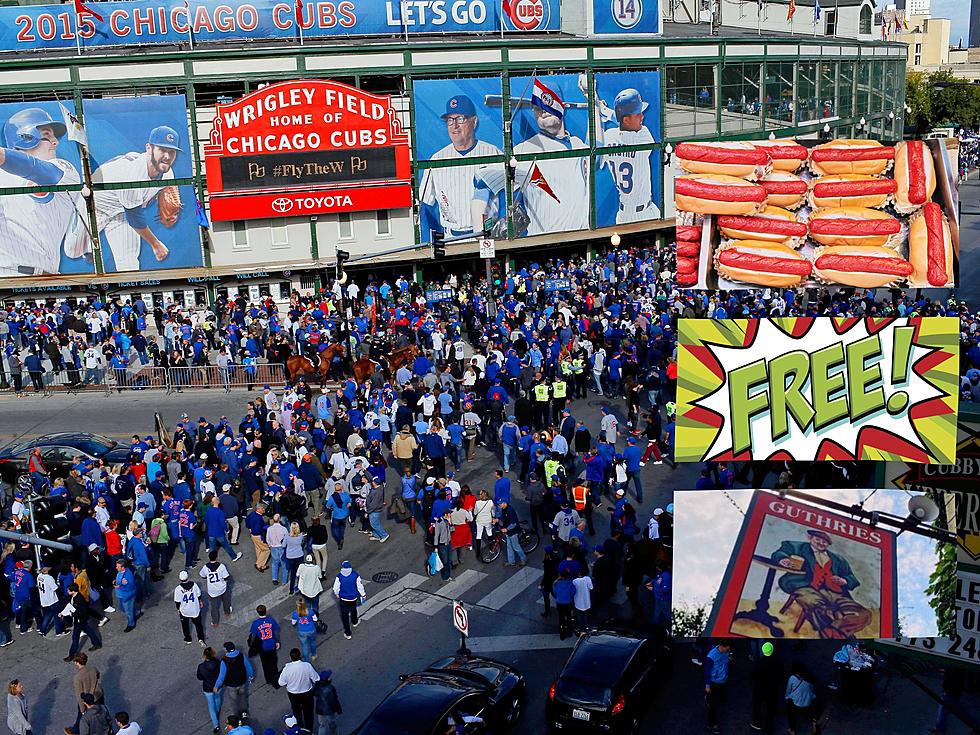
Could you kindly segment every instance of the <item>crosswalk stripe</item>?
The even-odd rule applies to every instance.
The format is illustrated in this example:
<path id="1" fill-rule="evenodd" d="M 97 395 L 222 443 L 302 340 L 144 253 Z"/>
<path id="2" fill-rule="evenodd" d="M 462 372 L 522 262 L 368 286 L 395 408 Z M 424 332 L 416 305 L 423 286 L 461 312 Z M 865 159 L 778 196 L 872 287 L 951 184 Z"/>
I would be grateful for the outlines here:
<path id="1" fill-rule="evenodd" d="M 476 570 L 468 569 L 451 581 L 433 590 L 416 590 L 403 596 L 398 602 L 390 605 L 389 610 L 405 612 L 414 612 L 429 616 L 437 614 L 442 610 L 448 609 L 452 599 L 456 599 L 489 575 Z"/>
<path id="2" fill-rule="evenodd" d="M 546 649 L 572 648 L 579 638 L 573 636 L 562 641 L 556 633 L 544 634 L 504 635 L 469 638 L 466 642 L 467 648 L 474 653 L 488 653 L 504 651 L 538 651 Z"/>
<path id="3" fill-rule="evenodd" d="M 425 581 L 426 577 L 415 573 L 410 573 L 383 588 L 375 595 L 370 596 L 367 601 L 358 611 L 360 619 L 368 620 L 388 607 L 400 593 L 409 588 L 415 587 Z"/>
<path id="4" fill-rule="evenodd" d="M 477 605 L 499 610 L 527 588 L 537 583 L 543 575 L 543 569 L 524 566 L 480 600 Z"/>

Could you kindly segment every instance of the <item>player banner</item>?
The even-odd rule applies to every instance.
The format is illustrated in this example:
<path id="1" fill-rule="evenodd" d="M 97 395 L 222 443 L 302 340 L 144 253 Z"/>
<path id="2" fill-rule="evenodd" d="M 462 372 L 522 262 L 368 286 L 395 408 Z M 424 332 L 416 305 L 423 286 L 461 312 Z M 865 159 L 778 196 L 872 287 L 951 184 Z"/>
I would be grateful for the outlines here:
<path id="1" fill-rule="evenodd" d="M 414 125 L 416 150 L 419 160 L 447 161 L 452 163 L 419 172 L 419 199 L 421 203 L 421 241 L 429 243 L 432 230 L 444 233 L 447 238 L 482 234 L 484 228 L 489 222 L 493 237 L 506 238 L 505 175 L 503 163 L 488 163 L 486 157 L 503 157 L 502 83 L 499 77 L 422 80 L 414 82 Z M 484 159 L 482 163 L 472 164 L 467 160 Z"/>
<path id="2" fill-rule="evenodd" d="M 601 73 L 595 75 L 595 114 L 596 146 L 605 148 L 596 160 L 595 205 L 597 226 L 601 227 L 661 218 L 661 188 L 662 162 L 660 149 L 617 151 L 616 147 L 651 145 L 661 141 L 660 72 L 644 72 Z"/>
<path id="3" fill-rule="evenodd" d="M 85 2 L 94 13 L 77 16 L 70 4 L 0 7 L 0 53 L 56 49 L 155 44 L 202 43 L 256 39 L 299 38 L 301 22 L 303 38 L 324 38 L 349 36 L 454 33 L 532 32 L 557 31 L 560 27 L 560 0 L 432 0 L 405 2 L 395 0 L 308 0 L 301 4 L 288 0 L 257 0 L 232 4 L 221 0 L 133 0 L 129 2 Z"/>
<path id="4" fill-rule="evenodd" d="M 709 618 L 705 634 L 710 637 L 805 638 L 872 638 L 893 636 L 898 630 L 896 534 L 879 526 L 873 528 L 844 515 L 761 491 L 752 497 Z"/>
<path id="5" fill-rule="evenodd" d="M 170 180 L 191 178 L 193 171 L 185 95 L 127 97 L 84 100 L 85 124 L 89 142 L 96 220 L 105 272 L 116 272 L 194 267 L 202 266 L 202 253 L 196 213 L 194 188 L 190 186 L 159 186 Z M 82 256 L 92 251 L 92 239 L 85 221 L 71 232 L 66 249 Z M 103 184 L 126 184 L 125 188 L 100 189 Z"/>
<path id="6" fill-rule="evenodd" d="M 958 391 L 958 319 L 940 317 L 872 319 L 795 317 L 774 319 L 681 319 L 679 323 L 676 461 L 767 460 L 861 460 L 948 464 L 954 461 Z"/>
<path id="7" fill-rule="evenodd" d="M 85 203 L 81 196 L 81 157 L 79 145 L 67 137 L 66 115 L 74 115 L 75 109 L 71 101 L 59 102 L 52 100 L 0 104 L 3 138 L 0 142 L 3 158 L 0 162 L 0 188 L 37 187 L 36 192 L 16 194 L 0 194 L 0 278 L 41 276 L 49 274 L 77 274 L 94 272 L 93 257 L 65 251 L 66 234 L 75 227 L 85 227 L 87 220 Z M 45 186 L 69 186 L 78 188 L 70 191 L 46 191 Z"/>

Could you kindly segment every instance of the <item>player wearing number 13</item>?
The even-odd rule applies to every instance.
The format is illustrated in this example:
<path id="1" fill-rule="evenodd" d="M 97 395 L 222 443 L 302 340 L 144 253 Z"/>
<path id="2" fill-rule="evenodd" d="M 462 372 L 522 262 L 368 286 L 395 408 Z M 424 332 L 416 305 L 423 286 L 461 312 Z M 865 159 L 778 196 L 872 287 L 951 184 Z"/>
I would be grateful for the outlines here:
<path id="1" fill-rule="evenodd" d="M 141 243 L 144 239 L 151 247 L 158 262 L 165 260 L 169 254 L 169 249 L 151 230 L 145 208 L 157 197 L 163 225 L 172 226 L 176 221 L 175 217 L 171 221 L 164 217 L 165 200 L 173 196 L 172 187 L 149 187 L 100 191 L 95 196 L 96 218 L 99 232 L 104 234 L 106 243 L 112 254 L 117 271 L 134 271 L 140 269 L 139 260 Z M 150 131 L 144 152 L 132 151 L 112 158 L 101 165 L 92 175 L 93 182 L 125 182 L 156 181 L 175 178 L 172 168 L 181 150 L 177 131 L 162 124 Z M 66 255 L 76 257 L 91 250 L 88 232 L 83 222 L 66 241 Z"/>
<path id="2" fill-rule="evenodd" d="M 652 151 L 625 151 L 604 153 L 598 164 L 608 169 L 619 196 L 619 209 L 616 216 L 616 223 L 621 224 L 660 218 L 661 214 L 659 208 L 653 201 L 651 158 Z M 644 122 L 644 114 L 649 106 L 637 89 L 627 88 L 617 94 L 612 109 L 602 100 L 598 100 L 596 112 L 596 129 L 599 146 L 629 146 L 655 143 L 655 139 Z M 614 123 L 611 127 L 605 128 L 610 123 Z"/>

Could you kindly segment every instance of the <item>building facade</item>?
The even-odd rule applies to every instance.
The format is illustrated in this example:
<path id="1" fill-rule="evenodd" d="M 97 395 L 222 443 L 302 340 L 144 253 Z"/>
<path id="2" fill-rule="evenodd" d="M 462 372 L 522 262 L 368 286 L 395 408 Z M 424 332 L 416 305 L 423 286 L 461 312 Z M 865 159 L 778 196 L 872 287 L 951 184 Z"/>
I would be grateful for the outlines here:
<path id="1" fill-rule="evenodd" d="M 896 37 L 897 41 L 908 44 L 908 66 L 910 70 L 921 70 L 925 68 L 943 66 L 950 63 L 950 38 L 951 24 L 949 19 L 941 18 L 932 18 L 928 15 L 910 14 L 907 19 L 908 30 L 899 32 Z"/>
<path id="2" fill-rule="evenodd" d="M 614 234 L 652 239 L 669 235 L 673 213 L 672 171 L 665 146 L 684 140 L 845 137 L 898 138 L 903 130 L 905 45 L 819 36 L 672 37 L 669 22 L 665 34 L 571 36 L 563 32 L 395 38 L 286 38 L 263 43 L 209 44 L 199 40 L 102 52 L 85 49 L 0 55 L 0 117 L 9 122 L 26 108 L 83 122 L 89 143 L 84 151 L 64 136 L 58 145 L 78 175 L 47 187 L 48 195 L 73 201 L 74 215 L 58 251 L 60 265 L 28 273 L 7 269 L 0 278 L 0 299 L 38 300 L 93 293 L 203 304 L 219 294 L 285 297 L 292 288 L 315 289 L 341 249 L 350 253 L 353 266 L 408 273 L 430 261 L 432 232 L 444 232 L 449 259 L 477 256 L 480 217 L 495 240 L 498 259 L 513 252 L 607 241 Z M 411 195 L 392 206 L 377 193 L 378 205 L 298 215 L 215 217 L 204 145 L 214 142 L 215 117 L 229 105 L 295 80 L 337 83 L 339 89 L 387 100 L 410 149 L 410 175 L 400 181 Z M 476 189 L 463 197 L 471 203 L 485 190 L 480 211 L 456 230 L 447 184 L 453 177 Z M 564 108 L 562 146 L 550 146 L 534 109 L 556 96 Z M 469 117 L 486 147 L 465 159 L 451 153 L 452 130 L 464 127 Z M 632 136 L 616 125 L 624 104 L 642 111 L 642 127 Z M 163 188 L 176 190 L 183 206 L 168 229 Z M 160 151 L 174 151 L 167 174 L 145 176 Z M 0 201 L 38 191 L 4 182 Z M 138 174 L 121 172 L 121 160 L 135 162 Z M 134 236 L 144 228 L 164 246 Z M 646 191 L 641 200 L 624 194 L 634 186 Z M 145 221 L 133 215 L 132 200 L 143 206 Z M 167 129 L 176 135 L 175 149 L 166 147 Z"/>

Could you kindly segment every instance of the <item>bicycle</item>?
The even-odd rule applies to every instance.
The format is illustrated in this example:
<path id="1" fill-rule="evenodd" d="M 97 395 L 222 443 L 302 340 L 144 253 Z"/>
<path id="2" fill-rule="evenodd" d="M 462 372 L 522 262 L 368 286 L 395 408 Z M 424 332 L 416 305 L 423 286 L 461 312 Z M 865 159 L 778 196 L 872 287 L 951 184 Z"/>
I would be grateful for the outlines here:
<path id="1" fill-rule="evenodd" d="M 480 560 L 487 564 L 494 562 L 506 548 L 506 531 L 499 527 L 482 546 L 480 554 Z M 537 548 L 540 542 L 540 538 L 537 530 L 530 530 L 522 525 L 518 533 L 519 543 L 525 554 L 529 554 Z"/>

